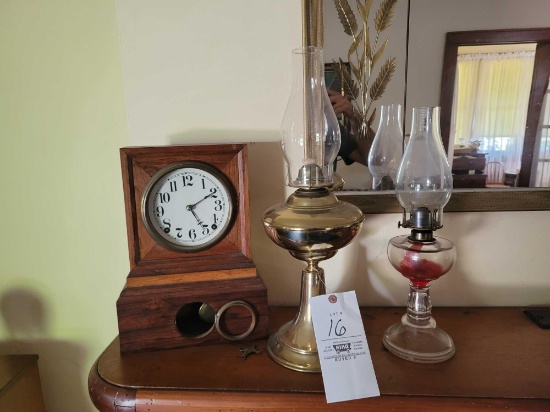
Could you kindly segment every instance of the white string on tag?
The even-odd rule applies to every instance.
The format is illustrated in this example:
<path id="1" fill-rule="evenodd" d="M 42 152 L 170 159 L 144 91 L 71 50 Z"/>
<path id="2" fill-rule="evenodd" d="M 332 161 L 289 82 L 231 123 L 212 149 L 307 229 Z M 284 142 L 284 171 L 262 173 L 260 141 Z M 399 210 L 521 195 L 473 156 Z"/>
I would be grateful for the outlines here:
<path id="1" fill-rule="evenodd" d="M 329 293 L 330 294 L 334 293 L 328 287 L 323 279 L 323 277 L 321 277 L 319 271 L 316 276 L 317 276 L 318 280 L 324 285 L 326 293 L 325 294 Z"/>

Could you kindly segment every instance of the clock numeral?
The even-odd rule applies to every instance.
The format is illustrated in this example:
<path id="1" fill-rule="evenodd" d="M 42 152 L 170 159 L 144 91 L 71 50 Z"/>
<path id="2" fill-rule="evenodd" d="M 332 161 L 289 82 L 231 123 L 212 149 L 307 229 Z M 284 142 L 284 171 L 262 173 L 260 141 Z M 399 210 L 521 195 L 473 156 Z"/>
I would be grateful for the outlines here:
<path id="1" fill-rule="evenodd" d="M 215 203 L 216 205 L 214 209 L 216 211 L 221 211 L 222 209 L 222 201 L 220 200 L 216 200 Z"/>
<path id="2" fill-rule="evenodd" d="M 173 192 L 177 191 L 177 186 L 176 181 L 171 181 L 169 182 L 170 184 L 170 191 Z"/>
<path id="3" fill-rule="evenodd" d="M 177 230 L 176 237 L 181 239 L 183 236 L 181 232 L 182 230 L 182 228 L 175 228 L 176 232 Z"/>
<path id="4" fill-rule="evenodd" d="M 156 216 L 158 217 L 162 217 L 164 214 L 164 208 L 161 206 L 157 206 L 155 210 L 156 212 Z"/>
<path id="5" fill-rule="evenodd" d="M 192 175 L 184 175 L 183 177 L 182 175 L 183 186 L 185 187 L 189 186 L 193 186 L 194 184 L 192 183 L 193 177 Z"/>
<path id="6" fill-rule="evenodd" d="M 165 226 L 163 229 L 166 234 L 170 233 L 171 224 L 169 219 L 165 219 L 162 221 Z"/>
<path id="7" fill-rule="evenodd" d="M 190 231 L 189 229 L 189 237 L 191 240 L 195 240 L 197 236 L 195 229 L 191 229 Z"/>
<path id="8" fill-rule="evenodd" d="M 211 220 L 214 222 L 211 226 L 211 229 L 215 231 L 218 227 L 217 225 L 218 221 L 218 218 L 216 214 L 213 214 L 213 216 Z"/>
<path id="9" fill-rule="evenodd" d="M 203 226 L 202 234 L 204 235 L 208 235 L 210 232 L 209 227 L 206 225 Z"/>
<path id="10" fill-rule="evenodd" d="M 211 196 L 209 197 L 216 198 L 217 198 L 217 195 L 214 194 L 217 193 L 217 189 L 215 188 L 210 188 L 210 190 Z"/>
<path id="11" fill-rule="evenodd" d="M 202 189 L 206 189 L 205 183 L 205 179 L 204 178 L 200 179 L 202 180 Z"/>
<path id="12" fill-rule="evenodd" d="M 170 200 L 170 194 L 168 193 L 158 193 L 159 195 L 160 203 L 168 203 Z"/>

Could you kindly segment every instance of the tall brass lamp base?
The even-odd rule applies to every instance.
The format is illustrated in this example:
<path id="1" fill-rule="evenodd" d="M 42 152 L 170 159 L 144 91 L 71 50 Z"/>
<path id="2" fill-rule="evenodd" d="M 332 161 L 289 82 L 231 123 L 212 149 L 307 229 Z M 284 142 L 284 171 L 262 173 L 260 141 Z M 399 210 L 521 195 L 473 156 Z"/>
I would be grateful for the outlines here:
<path id="1" fill-rule="evenodd" d="M 320 261 L 331 258 L 338 250 L 351 242 L 360 231 L 363 220 L 363 213 L 356 206 L 338 200 L 334 194 L 324 187 L 319 189 L 299 189 L 289 197 L 285 203 L 274 206 L 265 212 L 263 218 L 264 227 L 269 237 L 277 244 L 290 252 L 294 257 L 307 263 L 307 267 L 302 272 L 301 296 L 299 310 L 294 319 L 281 327 L 278 332 L 270 337 L 268 345 L 268 353 L 277 363 L 296 371 L 317 373 L 321 372 L 317 346 L 315 338 L 311 314 L 310 298 L 325 294 L 324 271 L 317 265 Z"/>

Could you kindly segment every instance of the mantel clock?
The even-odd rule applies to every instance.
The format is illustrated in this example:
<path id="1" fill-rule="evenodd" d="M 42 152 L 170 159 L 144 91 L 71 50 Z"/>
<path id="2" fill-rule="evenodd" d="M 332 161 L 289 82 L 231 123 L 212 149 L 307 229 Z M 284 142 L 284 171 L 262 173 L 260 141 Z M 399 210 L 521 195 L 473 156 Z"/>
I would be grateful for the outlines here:
<path id="1" fill-rule="evenodd" d="M 267 292 L 251 258 L 247 163 L 247 149 L 245 145 L 229 144 L 223 145 L 144 147 L 121 148 L 121 157 L 130 262 L 130 272 L 117 303 L 120 343 L 122 352 L 171 348 L 249 339 L 257 339 L 267 335 Z"/>

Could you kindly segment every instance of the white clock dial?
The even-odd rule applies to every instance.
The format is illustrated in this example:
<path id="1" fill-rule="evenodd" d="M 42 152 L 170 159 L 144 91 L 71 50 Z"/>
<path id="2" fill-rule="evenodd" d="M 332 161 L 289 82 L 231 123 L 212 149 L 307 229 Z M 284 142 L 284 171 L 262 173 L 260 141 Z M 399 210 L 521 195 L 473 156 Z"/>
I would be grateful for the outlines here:
<path id="1" fill-rule="evenodd" d="M 175 164 L 163 168 L 152 177 L 144 192 L 142 203 L 142 213 L 144 222 L 148 231 L 158 243 L 170 249 L 185 252 L 196 252 L 213 246 L 229 232 L 234 213 L 235 195 L 231 185 L 222 173 L 209 165 L 198 162 L 189 161 Z"/>

